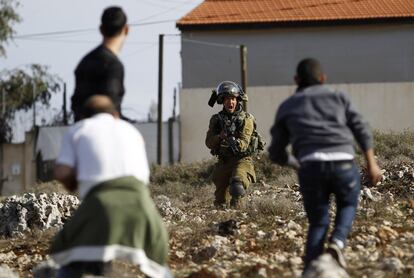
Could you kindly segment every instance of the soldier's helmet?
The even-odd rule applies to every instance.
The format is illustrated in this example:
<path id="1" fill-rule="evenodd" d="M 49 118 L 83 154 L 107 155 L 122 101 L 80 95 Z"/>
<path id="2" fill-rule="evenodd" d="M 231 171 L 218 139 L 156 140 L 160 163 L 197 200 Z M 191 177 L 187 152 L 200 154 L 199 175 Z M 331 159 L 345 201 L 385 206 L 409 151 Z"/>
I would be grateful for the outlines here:
<path id="1" fill-rule="evenodd" d="M 232 96 L 236 97 L 239 101 L 246 101 L 248 100 L 246 95 L 242 89 L 237 83 L 230 81 L 222 81 L 218 86 L 216 90 L 217 96 L 217 103 L 219 104 L 223 104 L 223 101 L 226 96 Z"/>

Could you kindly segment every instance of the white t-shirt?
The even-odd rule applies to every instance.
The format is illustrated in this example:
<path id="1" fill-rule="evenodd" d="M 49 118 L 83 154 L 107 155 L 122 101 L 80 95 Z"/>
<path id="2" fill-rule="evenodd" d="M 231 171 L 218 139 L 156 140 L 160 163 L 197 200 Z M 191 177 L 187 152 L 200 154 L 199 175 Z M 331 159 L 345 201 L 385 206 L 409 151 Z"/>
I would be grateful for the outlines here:
<path id="1" fill-rule="evenodd" d="M 349 160 L 353 160 L 354 158 L 355 157 L 351 154 L 342 152 L 333 152 L 329 153 L 319 152 L 315 152 L 300 158 L 300 162 L 313 161 L 334 161 Z"/>
<path id="2" fill-rule="evenodd" d="M 137 129 L 124 120 L 114 118 L 111 114 L 101 113 L 89 118 L 81 121 L 70 127 L 63 138 L 61 149 L 58 157 L 56 163 L 74 168 L 76 171 L 80 197 L 84 198 L 91 188 L 100 183 L 116 178 L 127 176 L 133 176 L 146 184 L 149 182 L 149 170 L 144 141 L 142 136 Z"/>

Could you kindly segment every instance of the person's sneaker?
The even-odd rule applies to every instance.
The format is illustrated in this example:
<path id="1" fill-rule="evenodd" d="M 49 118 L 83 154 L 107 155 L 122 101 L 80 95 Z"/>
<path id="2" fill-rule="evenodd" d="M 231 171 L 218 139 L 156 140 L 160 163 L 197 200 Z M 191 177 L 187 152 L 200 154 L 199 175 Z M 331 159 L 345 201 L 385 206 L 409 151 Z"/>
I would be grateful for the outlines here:
<path id="1" fill-rule="evenodd" d="M 338 263 L 339 265 L 340 266 L 345 269 L 347 266 L 347 264 L 344 256 L 341 249 L 337 244 L 333 243 L 329 243 L 326 253 L 330 254 Z"/>

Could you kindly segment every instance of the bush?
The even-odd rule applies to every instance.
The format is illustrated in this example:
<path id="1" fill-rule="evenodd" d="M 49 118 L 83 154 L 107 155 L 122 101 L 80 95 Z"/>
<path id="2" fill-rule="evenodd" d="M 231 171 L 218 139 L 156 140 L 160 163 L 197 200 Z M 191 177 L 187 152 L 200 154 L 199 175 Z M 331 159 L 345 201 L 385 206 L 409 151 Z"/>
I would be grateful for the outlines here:
<path id="1" fill-rule="evenodd" d="M 279 216 L 283 218 L 291 218 L 295 216 L 299 210 L 298 204 L 284 196 L 280 196 L 276 199 L 266 196 L 255 199 L 250 202 L 245 204 L 245 208 L 255 219 L 271 216 Z"/>
<path id="2" fill-rule="evenodd" d="M 187 204 L 194 201 L 199 205 L 205 205 L 213 203 L 214 190 L 214 186 L 192 186 L 184 181 L 180 183 L 178 182 L 173 182 L 166 184 L 151 184 L 150 189 L 152 196 L 164 195 L 170 198 L 174 205 L 183 208 Z"/>
<path id="3" fill-rule="evenodd" d="M 275 164 L 271 162 L 267 155 L 268 154 L 263 154 L 254 159 L 254 166 L 255 168 L 257 181 L 262 181 L 266 182 L 273 181 L 277 179 L 281 176 L 291 176 L 295 175 L 295 171 L 289 167 L 283 167 Z"/>
<path id="4" fill-rule="evenodd" d="M 376 155 L 382 159 L 396 161 L 407 160 L 407 159 L 412 161 L 414 158 L 414 132 L 408 130 L 398 133 L 394 132 L 390 132 L 386 133 L 376 130 L 374 133 L 374 147 Z"/>
<path id="5" fill-rule="evenodd" d="M 210 183 L 210 177 L 213 167 L 215 160 L 208 160 L 204 161 L 192 163 L 181 163 L 168 166 L 164 166 L 154 165 L 151 168 L 151 175 L 150 180 L 152 184 L 161 185 L 177 182 L 184 182 L 187 184 L 194 186 L 200 186 L 205 185 Z"/>

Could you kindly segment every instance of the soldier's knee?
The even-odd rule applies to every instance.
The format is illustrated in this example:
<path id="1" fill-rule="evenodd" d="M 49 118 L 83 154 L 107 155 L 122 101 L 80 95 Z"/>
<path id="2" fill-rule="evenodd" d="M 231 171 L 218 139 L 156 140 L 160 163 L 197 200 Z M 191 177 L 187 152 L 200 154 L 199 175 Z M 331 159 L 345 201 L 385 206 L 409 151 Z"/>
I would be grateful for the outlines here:
<path id="1" fill-rule="evenodd" d="M 231 181 L 230 188 L 230 193 L 232 197 L 236 198 L 241 197 L 245 195 L 245 189 L 242 182 L 240 180 L 234 179 Z"/>

